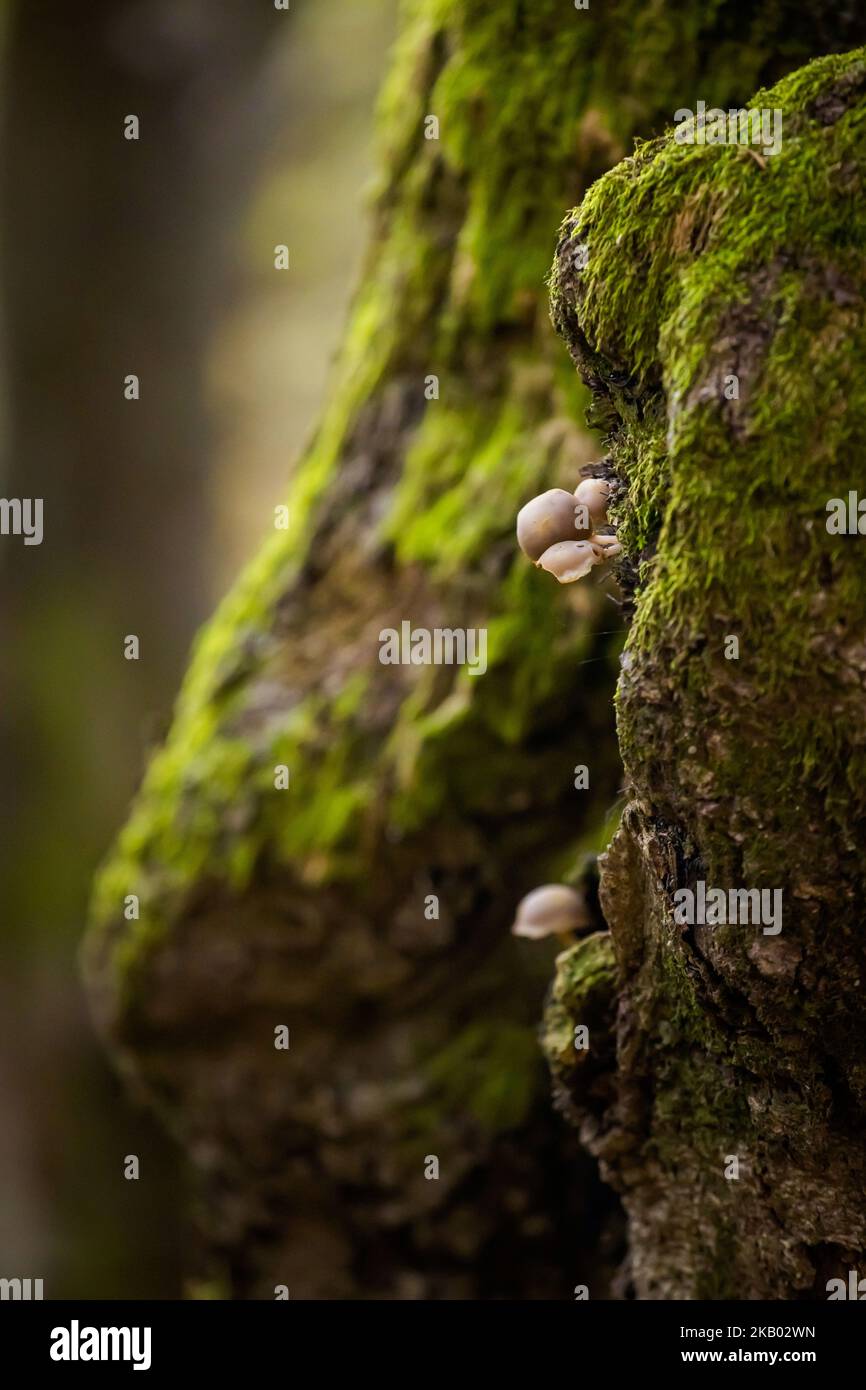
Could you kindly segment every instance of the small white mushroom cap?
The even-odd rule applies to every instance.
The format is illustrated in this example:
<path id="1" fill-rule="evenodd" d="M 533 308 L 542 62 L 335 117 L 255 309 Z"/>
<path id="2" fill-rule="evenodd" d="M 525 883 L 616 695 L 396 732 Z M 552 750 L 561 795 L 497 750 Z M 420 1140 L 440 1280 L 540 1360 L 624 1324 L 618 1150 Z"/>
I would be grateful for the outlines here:
<path id="1" fill-rule="evenodd" d="M 541 939 L 551 935 L 566 935 L 583 929 L 591 924 L 583 896 L 573 888 L 559 884 L 548 884 L 533 890 L 520 901 L 511 931 L 514 935 L 534 939 Z"/>
<path id="2" fill-rule="evenodd" d="M 554 488 L 543 493 L 523 506 L 517 516 L 517 541 L 524 553 L 536 563 L 545 550 L 558 541 L 578 539 L 589 534 L 588 529 L 576 527 L 576 498 L 563 489 Z"/>
<path id="3" fill-rule="evenodd" d="M 607 519 L 607 505 L 610 494 L 610 484 L 601 478 L 586 478 L 581 481 L 575 490 L 574 496 L 578 504 L 586 506 L 594 526 L 603 525 Z"/>
<path id="4" fill-rule="evenodd" d="M 560 583 L 571 583 L 588 574 L 593 566 L 602 562 L 604 552 L 593 543 L 582 541 L 563 541 L 550 546 L 541 556 L 537 562 L 538 566 L 555 576 Z"/>

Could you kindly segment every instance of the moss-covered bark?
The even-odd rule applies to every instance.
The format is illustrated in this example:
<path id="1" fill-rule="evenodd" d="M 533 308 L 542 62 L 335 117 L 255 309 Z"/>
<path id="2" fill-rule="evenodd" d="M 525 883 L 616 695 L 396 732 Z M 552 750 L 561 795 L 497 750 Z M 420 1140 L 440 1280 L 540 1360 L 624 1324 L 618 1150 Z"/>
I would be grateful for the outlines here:
<path id="1" fill-rule="evenodd" d="M 552 231 L 562 211 L 630 147 L 633 135 L 663 129 L 686 89 L 724 103 L 850 34 L 822 5 L 803 18 L 795 5 L 681 4 L 663 13 L 637 2 L 574 12 L 558 0 L 420 0 L 408 5 L 382 108 L 382 172 L 370 251 L 324 421 L 293 483 L 288 532 L 277 532 L 200 638 L 167 744 L 154 758 L 126 828 L 99 882 L 87 954 L 89 985 L 101 1023 L 121 1064 L 175 1130 L 203 1176 L 204 1228 L 234 1293 L 268 1293 L 287 1282 L 294 1296 L 568 1294 L 576 1277 L 605 1288 L 606 1264 L 579 1265 L 573 1251 L 593 1244 L 567 1138 L 549 1117 L 532 1028 L 550 956 L 508 938 L 513 902 L 539 880 L 566 875 L 586 849 L 599 848 L 621 774 L 607 705 L 617 612 L 594 585 L 555 592 L 514 552 L 513 521 L 520 504 L 547 485 L 573 483 L 594 449 L 580 423 L 587 398 L 550 330 L 543 284 Z M 382 666 L 378 633 L 407 619 L 416 627 L 488 628 L 490 668 L 482 678 L 448 667 Z M 575 763 L 591 763 L 591 792 L 573 791 Z M 291 1051 L 274 1051 L 273 1027 L 291 1027 Z M 126 921 L 121 906 L 129 893 L 140 895 L 140 919 Z M 440 1181 L 424 1180 L 424 1155 L 439 1155 Z M 290 767 L 290 790 L 274 790 L 276 764 Z M 425 116 L 439 117 L 439 140 L 425 140 Z M 440 898 L 439 921 L 424 917 L 429 893 Z M 439 377 L 439 399 L 424 396 L 428 376 Z"/>
<path id="2" fill-rule="evenodd" d="M 554 316 L 611 426 L 609 462 L 620 482 L 617 514 L 635 610 L 618 689 L 618 727 L 631 800 L 602 864 L 601 895 L 617 963 L 615 1045 L 603 1029 L 595 1041 L 609 1087 L 602 1115 L 578 1065 L 548 1046 L 563 1096 L 629 1211 L 634 1280 L 639 1297 L 826 1297 L 827 1278 L 866 1262 L 866 1046 L 863 828 L 866 821 L 866 568 L 863 536 L 828 534 L 827 502 L 858 486 L 866 415 L 864 384 L 866 52 L 816 61 L 747 104 L 783 111 L 782 151 L 763 160 L 736 146 L 678 144 L 672 133 L 643 147 L 595 185 L 564 227 L 553 278 Z M 674 894 L 701 881 L 716 888 L 782 889 L 781 931 L 748 924 L 679 925 Z M 568 994 L 572 1025 L 587 1010 L 589 994 L 565 980 L 551 1003 L 551 1027 L 562 1029 L 558 995 Z M 586 269 L 574 269 L 576 244 L 589 247 Z"/>

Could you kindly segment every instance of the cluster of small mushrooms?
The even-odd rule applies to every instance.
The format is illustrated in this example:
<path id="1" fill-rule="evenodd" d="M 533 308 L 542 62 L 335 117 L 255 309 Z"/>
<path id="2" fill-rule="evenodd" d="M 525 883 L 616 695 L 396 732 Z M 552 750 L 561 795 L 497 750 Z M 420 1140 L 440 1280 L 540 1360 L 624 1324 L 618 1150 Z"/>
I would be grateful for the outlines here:
<path id="1" fill-rule="evenodd" d="M 620 553 L 622 548 L 614 534 L 600 531 L 607 523 L 607 505 L 611 487 L 603 478 L 589 477 L 580 482 L 573 495 L 558 487 L 546 491 L 522 507 L 517 518 L 517 539 L 521 549 L 537 566 L 554 575 L 560 583 L 570 583 L 588 574 L 591 569 Z"/>
<path id="2" fill-rule="evenodd" d="M 612 532 L 599 529 L 608 525 L 607 506 L 610 495 L 610 484 L 602 478 L 591 477 L 581 480 L 573 495 L 560 488 L 550 489 L 528 502 L 517 516 L 517 539 L 521 549 L 537 566 L 554 575 L 561 584 L 573 582 L 589 573 L 591 569 L 621 553 L 622 547 Z M 563 946 L 569 946 L 581 934 L 592 928 L 593 920 L 583 894 L 573 887 L 562 884 L 547 884 L 533 890 L 520 901 L 511 931 L 514 935 L 536 940 L 556 936 Z"/>

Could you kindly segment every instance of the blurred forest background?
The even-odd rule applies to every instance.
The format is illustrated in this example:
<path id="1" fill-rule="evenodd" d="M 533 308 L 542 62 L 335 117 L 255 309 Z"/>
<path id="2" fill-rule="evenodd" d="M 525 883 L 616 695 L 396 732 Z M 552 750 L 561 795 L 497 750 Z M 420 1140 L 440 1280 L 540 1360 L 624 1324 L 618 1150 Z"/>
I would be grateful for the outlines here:
<path id="1" fill-rule="evenodd" d="M 92 1034 L 75 962 L 93 872 L 121 819 L 150 750 L 165 730 L 192 635 L 268 528 L 320 401 L 364 241 L 364 190 L 370 174 L 373 108 L 394 28 L 394 0 L 295 0 L 288 13 L 238 0 L 91 0 L 85 7 L 31 0 L 3 8 L 2 495 L 45 498 L 45 543 L 30 548 L 9 537 L 1 551 L 4 672 L 0 730 L 4 763 L 0 991 L 0 1276 L 44 1277 L 46 1297 L 177 1297 L 181 1291 L 183 1175 L 180 1160 L 153 1123 L 129 1107 Z M 121 1176 L 126 1153 L 137 1153 L 150 1180 L 136 1185 Z M 273 246 L 291 246 L 292 271 L 274 275 Z M 123 660 L 125 634 L 141 637 L 141 661 Z M 126 374 L 140 375 L 141 400 L 124 399 Z M 140 116 L 141 140 L 122 137 L 127 114 Z"/>

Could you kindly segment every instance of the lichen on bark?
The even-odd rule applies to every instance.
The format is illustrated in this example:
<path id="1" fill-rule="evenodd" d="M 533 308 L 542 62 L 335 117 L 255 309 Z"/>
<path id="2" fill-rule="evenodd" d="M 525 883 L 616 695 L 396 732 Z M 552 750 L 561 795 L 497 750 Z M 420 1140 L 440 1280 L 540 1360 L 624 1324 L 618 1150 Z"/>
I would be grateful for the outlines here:
<path id="1" fill-rule="evenodd" d="M 782 149 L 758 160 L 743 146 L 678 144 L 673 131 L 647 144 L 596 183 L 564 225 L 552 277 L 553 316 L 610 427 L 607 459 L 620 485 L 615 509 L 635 611 L 617 692 L 618 732 L 631 799 L 602 862 L 601 897 L 617 957 L 619 980 L 614 1097 L 592 1146 L 628 1209 L 635 1287 L 641 1297 L 821 1297 L 828 1274 L 866 1259 L 866 1164 L 862 1144 L 866 1099 L 862 826 L 866 812 L 866 582 L 859 537 L 827 534 L 827 501 L 856 487 L 866 399 L 859 363 L 866 343 L 863 202 L 866 54 L 819 58 L 746 104 L 783 112 Z M 710 886 L 782 889 L 784 925 L 777 935 L 752 925 L 678 925 L 673 894 L 702 880 Z M 586 268 L 575 269 L 574 246 L 589 247 Z M 739 1179 L 724 1176 L 730 1155 L 739 1157 Z"/>

